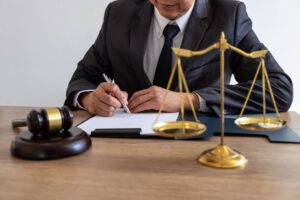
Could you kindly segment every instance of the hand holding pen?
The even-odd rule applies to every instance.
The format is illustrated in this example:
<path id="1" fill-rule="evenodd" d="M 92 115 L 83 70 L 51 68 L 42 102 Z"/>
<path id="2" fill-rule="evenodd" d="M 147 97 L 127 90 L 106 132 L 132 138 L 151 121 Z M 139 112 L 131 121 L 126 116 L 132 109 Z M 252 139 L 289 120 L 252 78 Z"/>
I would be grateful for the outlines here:
<path id="1" fill-rule="evenodd" d="M 103 73 L 104 74 L 102 74 L 104 79 L 105 79 L 106 82 L 110 83 L 114 83 L 114 80 L 110 79 L 107 75 Z M 121 102 L 124 109 L 127 113 L 131 113 L 129 109 L 126 104 L 125 104 Z"/>
<path id="2" fill-rule="evenodd" d="M 116 109 L 128 104 L 127 97 L 128 97 L 126 92 L 120 90 L 120 89 L 117 85 L 112 82 L 114 81 L 109 79 L 110 81 L 103 82 L 99 84 L 95 91 L 87 92 L 86 94 L 82 95 L 81 101 L 83 106 L 89 113 L 101 116 L 112 116 Z M 101 76 L 103 77 L 102 73 Z"/>

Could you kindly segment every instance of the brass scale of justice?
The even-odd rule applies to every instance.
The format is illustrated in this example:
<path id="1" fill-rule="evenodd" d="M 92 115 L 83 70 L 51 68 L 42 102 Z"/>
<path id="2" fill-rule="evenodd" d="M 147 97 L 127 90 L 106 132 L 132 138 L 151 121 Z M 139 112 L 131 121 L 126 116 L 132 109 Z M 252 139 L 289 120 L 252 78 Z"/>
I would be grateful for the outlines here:
<path id="1" fill-rule="evenodd" d="M 230 148 L 224 141 L 224 97 L 224 59 L 225 51 L 229 49 L 245 57 L 253 59 L 260 59 L 260 62 L 239 117 L 235 120 L 235 124 L 240 128 L 252 131 L 273 131 L 278 130 L 284 127 L 287 123 L 280 116 L 275 100 L 266 68 L 265 63 L 265 57 L 268 52 L 267 50 L 254 51 L 250 53 L 247 53 L 229 44 L 226 39 L 223 31 L 222 33 L 219 42 L 216 43 L 203 50 L 197 51 L 192 51 L 173 47 L 172 50 L 176 57 L 174 65 L 167 86 L 167 91 L 164 95 L 162 103 L 156 119 L 153 125 L 154 132 L 160 136 L 171 138 L 184 138 L 199 135 L 206 131 L 206 126 L 200 122 L 196 114 L 195 109 L 192 103 L 187 83 L 183 71 L 180 58 L 183 57 L 190 58 L 194 56 L 201 56 L 206 54 L 215 49 L 219 49 L 220 53 L 220 105 L 221 111 L 220 124 L 221 142 L 217 147 L 204 151 L 197 160 L 201 164 L 210 167 L 225 169 L 241 168 L 245 167 L 248 161 L 244 155 L 237 151 Z M 181 121 L 158 122 L 159 118 L 164 106 L 167 95 L 174 78 L 177 69 L 179 90 L 181 95 L 180 101 L 181 105 L 180 113 Z M 262 95 L 263 107 L 262 114 L 243 117 L 244 112 L 252 92 L 260 71 L 262 75 Z M 188 94 L 188 99 L 195 121 L 185 121 L 185 113 L 182 95 L 184 89 Z M 266 114 L 266 82 L 277 117 L 273 117 Z"/>

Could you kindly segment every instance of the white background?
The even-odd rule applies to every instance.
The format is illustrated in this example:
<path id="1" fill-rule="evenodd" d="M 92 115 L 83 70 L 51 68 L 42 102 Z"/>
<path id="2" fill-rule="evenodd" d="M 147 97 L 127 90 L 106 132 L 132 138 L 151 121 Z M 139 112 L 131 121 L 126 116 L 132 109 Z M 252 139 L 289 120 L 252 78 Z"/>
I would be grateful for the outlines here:
<path id="1" fill-rule="evenodd" d="M 77 63 L 96 39 L 101 26 L 105 8 L 110 0 L 0 0 L 0 105 L 27 106 L 61 106 L 65 98 L 65 91 L 69 80 L 76 67 Z M 298 87 L 300 83 L 298 63 L 300 42 L 300 22 L 296 19 L 300 19 L 300 0 L 245 0 L 249 16 L 252 18 L 255 30 L 260 39 L 271 51 L 279 63 L 292 78 L 294 85 L 294 101 L 291 110 L 300 112 L 300 95 Z"/>

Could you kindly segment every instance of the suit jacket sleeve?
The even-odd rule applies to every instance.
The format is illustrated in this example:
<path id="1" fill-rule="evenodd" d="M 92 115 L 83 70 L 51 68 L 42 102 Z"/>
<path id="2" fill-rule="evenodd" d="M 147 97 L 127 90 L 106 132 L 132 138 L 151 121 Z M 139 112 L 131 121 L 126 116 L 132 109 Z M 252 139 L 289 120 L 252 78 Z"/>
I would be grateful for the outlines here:
<path id="1" fill-rule="evenodd" d="M 87 90 L 96 89 L 100 83 L 105 81 L 102 76 L 103 72 L 104 73 L 111 77 L 111 65 L 108 53 L 107 52 L 106 45 L 105 40 L 106 42 L 105 36 L 107 23 L 107 19 L 109 15 L 111 4 L 109 4 L 105 12 L 104 21 L 101 30 L 94 44 L 90 48 L 87 52 L 82 60 L 78 64 L 77 68 L 74 73 L 69 83 L 66 95 L 67 97 L 64 104 L 68 106 L 73 110 L 79 109 L 73 106 L 73 102 L 75 94 L 80 91 Z"/>
<path id="2" fill-rule="evenodd" d="M 235 114 L 240 112 L 252 82 L 260 60 L 255 60 L 243 57 L 235 53 L 231 53 L 229 61 L 225 64 L 229 64 L 232 69 L 233 73 L 238 84 L 234 85 L 225 85 L 225 109 L 228 113 Z M 265 59 L 266 65 L 276 102 L 279 110 L 283 112 L 288 110 L 292 102 L 293 96 L 293 89 L 292 82 L 288 75 L 284 73 L 269 51 Z M 251 52 L 257 50 L 266 49 L 266 47 L 260 42 L 252 29 L 252 23 L 247 14 L 245 6 L 243 3 L 239 3 L 236 12 L 236 20 L 235 22 L 236 26 L 234 31 L 233 42 L 235 46 L 247 52 Z M 195 91 L 198 93 L 206 100 L 207 106 L 211 107 L 217 114 L 220 114 L 220 87 L 207 87 Z M 247 106 L 246 111 L 248 113 L 262 113 L 262 85 L 261 76 L 259 76 Z M 268 90 L 266 92 L 267 95 L 266 100 L 268 112 L 274 112 L 274 108 Z"/>

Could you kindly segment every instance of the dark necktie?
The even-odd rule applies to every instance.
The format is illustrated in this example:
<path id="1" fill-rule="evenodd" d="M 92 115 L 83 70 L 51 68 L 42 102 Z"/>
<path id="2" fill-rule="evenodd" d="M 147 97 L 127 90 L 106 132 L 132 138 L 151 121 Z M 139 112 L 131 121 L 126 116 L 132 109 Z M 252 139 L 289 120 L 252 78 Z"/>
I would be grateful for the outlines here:
<path id="1" fill-rule="evenodd" d="M 172 52 L 171 48 L 173 43 L 173 39 L 177 34 L 179 31 L 179 27 L 176 25 L 172 25 L 168 24 L 165 28 L 163 32 L 165 39 L 164 45 L 161 52 L 158 62 L 157 66 L 153 83 L 155 85 L 165 88 L 167 87 L 168 80 L 169 80 L 172 68 Z"/>

